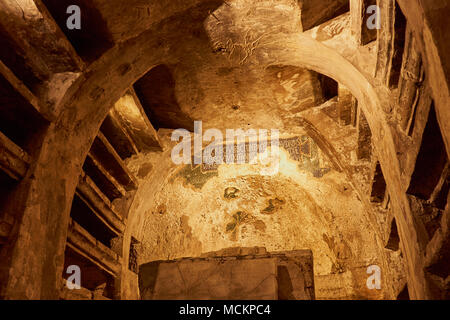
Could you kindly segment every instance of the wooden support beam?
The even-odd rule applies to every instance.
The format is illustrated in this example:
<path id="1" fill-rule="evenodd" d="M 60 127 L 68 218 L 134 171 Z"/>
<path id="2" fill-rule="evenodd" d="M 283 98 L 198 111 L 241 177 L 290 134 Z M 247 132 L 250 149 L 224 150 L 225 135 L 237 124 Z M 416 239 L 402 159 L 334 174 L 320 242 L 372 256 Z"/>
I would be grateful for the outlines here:
<path id="1" fill-rule="evenodd" d="M 86 174 L 82 173 L 80 177 L 78 186 L 77 187 L 77 193 L 80 198 L 90 207 L 99 220 L 101 220 L 108 228 L 119 236 L 122 235 L 125 229 L 125 225 L 123 219 L 119 214 L 115 212 L 109 200 Z"/>
<path id="2" fill-rule="evenodd" d="M 374 13 L 370 14 L 367 11 L 369 7 L 373 5 L 377 5 L 377 0 L 350 0 L 351 23 L 351 27 L 352 33 L 355 37 L 358 45 L 366 45 L 371 42 L 377 39 L 377 28 L 369 29 L 367 24 L 368 20 Z"/>
<path id="3" fill-rule="evenodd" d="M 449 188 L 450 172 L 450 162 L 447 162 L 442 173 L 440 178 L 435 188 L 430 197 L 429 202 L 434 204 L 441 209 L 445 209 L 445 205 L 447 204 L 446 200 L 448 193 Z"/>
<path id="4" fill-rule="evenodd" d="M 67 246 L 80 255 L 91 261 L 94 264 L 112 276 L 116 277 L 120 274 L 122 259 L 110 249 L 98 241 L 77 223 L 71 220 L 69 224 L 67 242 Z"/>
<path id="5" fill-rule="evenodd" d="M 392 90 L 398 87 L 403 59 L 403 55 L 405 44 L 405 40 L 407 24 L 407 20 L 397 2 L 395 2 L 394 9 L 394 23 L 392 48 L 392 55 L 388 65 L 389 65 L 388 80 L 387 84 Z"/>
<path id="6" fill-rule="evenodd" d="M 425 128 L 421 138 L 422 140 L 419 152 L 417 156 L 414 171 L 411 177 L 410 184 L 407 191 L 408 194 L 418 197 L 424 200 L 429 200 L 435 190 L 437 185 L 439 184 L 449 160 L 448 159 L 446 150 L 440 126 L 438 122 L 434 104 L 432 104 L 429 113 Z"/>
<path id="7" fill-rule="evenodd" d="M 88 0 L 79 0 L 75 1 L 69 0 L 40 0 L 44 5 L 55 21 L 55 25 L 58 25 L 78 54 L 83 60 L 89 63 L 98 59 L 101 55 L 114 46 L 114 41 L 107 22 L 106 15 L 110 15 L 111 11 L 102 13 L 100 8 L 104 3 L 100 4 L 98 1 Z M 67 29 L 67 8 L 75 4 L 80 8 L 82 17 L 82 24 L 80 29 Z M 123 10 L 117 10 L 123 14 Z"/>
<path id="8" fill-rule="evenodd" d="M 48 9 L 45 5 L 42 0 L 33 0 L 35 4 L 42 16 L 45 22 L 48 26 L 53 32 L 53 36 L 57 38 L 60 43 L 65 49 L 65 53 L 67 56 L 66 58 L 74 64 L 70 67 L 81 72 L 86 66 L 85 62 L 82 60 L 69 40 L 58 25 L 54 18 L 52 16 Z"/>
<path id="9" fill-rule="evenodd" d="M 67 72 L 78 72 L 84 68 L 83 64 L 71 45 L 52 18 L 45 9 L 40 0 L 35 0 L 26 2 L 26 8 L 22 8 L 25 4 L 12 1 L 0 1 L 0 32 L 5 43 L 1 44 L 5 46 L 0 53 L 0 58 L 32 91 L 39 82 L 48 80 L 52 74 Z M 25 37 L 20 35 L 28 35 Z"/>
<path id="10" fill-rule="evenodd" d="M 93 155 L 89 153 L 84 164 L 83 168 L 86 173 L 95 183 L 102 191 L 106 195 L 110 201 L 113 201 L 114 199 L 123 197 L 126 195 L 126 191 L 122 185 L 114 178 L 102 164 Z"/>
<path id="11" fill-rule="evenodd" d="M 17 181 L 22 179 L 25 175 L 28 169 L 31 160 L 28 154 L 15 144 L 2 133 L 0 131 L 0 170 L 4 171 L 8 176 Z"/>
<path id="12" fill-rule="evenodd" d="M 358 140 L 357 151 L 357 158 L 360 160 L 370 160 L 372 152 L 372 134 L 369 125 L 365 116 L 361 109 L 362 108 L 358 108 L 358 114 L 359 112 L 357 123 Z"/>
<path id="13" fill-rule="evenodd" d="M 349 125 L 353 123 L 353 119 L 355 119 L 357 110 L 357 101 L 356 99 L 347 88 L 339 84 L 338 95 L 338 109 L 339 123 L 341 126 L 345 126 Z"/>
<path id="14" fill-rule="evenodd" d="M 350 0 L 350 5 L 351 25 L 350 23 L 351 31 L 352 35 L 354 36 L 358 45 L 361 45 L 361 33 L 363 21 L 363 14 L 362 16 L 363 8 L 363 0 Z"/>
<path id="15" fill-rule="evenodd" d="M 133 88 L 130 88 L 128 92 L 120 99 L 116 103 L 109 113 L 113 126 L 109 125 L 109 131 L 105 130 L 102 130 L 105 134 L 112 137 L 110 141 L 112 145 L 118 145 L 116 136 L 121 135 L 127 139 L 126 143 L 136 149 L 136 152 L 142 152 L 161 151 L 162 149 L 160 140 L 156 131 L 152 125 L 145 112 L 138 97 Z M 118 150 L 119 153 L 123 153 L 123 146 L 119 145 Z M 111 132 L 111 130 L 115 130 L 117 132 Z"/>
<path id="16" fill-rule="evenodd" d="M 448 261 L 450 261 L 450 212 L 448 204 L 446 209 L 443 213 L 440 222 L 440 226 L 432 238 L 427 245 L 426 249 L 425 260 L 425 266 L 427 269 L 427 271 L 444 279 L 446 279 L 449 275 L 450 271 L 448 267 Z"/>
<path id="17" fill-rule="evenodd" d="M 28 151 L 28 147 L 33 144 L 36 134 L 46 126 L 51 121 L 55 119 L 53 112 L 48 108 L 43 106 L 38 99 L 13 73 L 4 63 L 0 61 L 0 131 L 16 144 Z"/>
<path id="18" fill-rule="evenodd" d="M 132 97 L 135 103 L 136 110 L 140 116 L 134 121 L 126 121 L 126 124 L 133 124 L 131 126 L 127 125 L 127 129 L 131 132 L 131 136 L 133 136 L 136 143 L 140 149 L 140 151 L 162 151 L 162 146 L 157 132 L 151 123 L 147 116 L 139 98 L 136 93 L 133 87 L 131 87 L 128 92 Z M 125 117 L 125 119 L 132 120 L 130 117 Z M 115 108 L 116 112 L 120 111 Z"/>
<path id="19" fill-rule="evenodd" d="M 45 119 L 50 121 L 54 120 L 54 116 L 50 111 L 46 110 L 39 104 L 39 100 L 28 88 L 22 81 L 18 79 L 14 73 L 0 60 L 0 73 L 3 78 L 8 81 L 12 88 L 17 93 L 28 102 L 29 106 L 34 109 L 34 111 L 38 113 Z"/>
<path id="20" fill-rule="evenodd" d="M 101 163 L 104 168 L 124 187 L 126 191 L 131 191 L 137 189 L 137 180 L 129 170 L 123 161 L 109 142 L 103 134 L 100 131 L 91 148 L 90 153 L 91 157 L 95 159 L 97 162 Z"/>
<path id="21" fill-rule="evenodd" d="M 407 28 L 403 61 L 399 82 L 399 86 L 397 109 L 397 113 L 399 117 L 401 128 L 406 132 L 412 124 L 413 118 L 412 116 L 416 109 L 420 96 L 420 87 L 424 79 L 421 55 L 410 25 L 408 24 Z"/>
<path id="22" fill-rule="evenodd" d="M 389 76 L 389 71 L 393 54 L 394 49 L 393 45 L 394 37 L 394 28 L 395 6 L 396 0 L 385 0 L 379 2 L 381 26 L 380 31 L 378 36 L 377 47 L 378 54 L 377 56 L 376 72 L 376 77 L 382 84 L 387 84 Z"/>
<path id="23" fill-rule="evenodd" d="M 314 0 L 298 0 L 301 11 L 301 19 L 303 31 L 311 29 L 348 11 L 349 9 L 349 0 L 324 0 L 320 1 Z"/>
<path id="24" fill-rule="evenodd" d="M 133 140 L 125 128 L 121 124 L 119 119 L 110 113 L 105 119 L 102 125 L 100 130 L 123 160 L 139 153 L 139 151 Z"/>

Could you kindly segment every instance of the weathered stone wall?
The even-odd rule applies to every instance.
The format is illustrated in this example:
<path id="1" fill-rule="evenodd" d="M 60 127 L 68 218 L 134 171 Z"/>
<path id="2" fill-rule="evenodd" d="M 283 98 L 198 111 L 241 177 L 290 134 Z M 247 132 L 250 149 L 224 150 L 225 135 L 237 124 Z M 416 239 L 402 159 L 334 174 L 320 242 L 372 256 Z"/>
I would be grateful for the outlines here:
<path id="1" fill-rule="evenodd" d="M 39 0 L 31 2 L 23 11 L 6 3 L 2 4 L 2 13 L 9 13 L 2 23 L 1 37 L 20 36 L 16 42 L 4 44 L 9 48 L 4 53 L 18 53 L 20 68 L 6 55 L 1 59 L 17 75 L 17 80 L 2 66 L 2 73 L 45 120 L 43 130 L 33 132 L 28 171 L 9 194 L 1 210 L 15 217 L 6 221 L 8 228 L 0 254 L 0 296 L 7 298 L 58 298 L 70 209 L 83 162 L 110 107 L 143 75 L 154 66 L 164 64 L 170 66 L 179 82 L 189 89 L 176 91 L 184 111 L 213 121 L 207 125 L 222 128 L 231 123 L 244 128 L 250 124 L 257 127 L 297 128 L 299 122 L 289 117 L 309 106 L 306 96 L 316 89 L 310 72 L 306 68 L 325 74 L 340 82 L 355 96 L 371 130 L 375 160 L 380 162 L 390 198 L 389 215 L 396 218 L 400 247 L 405 263 L 411 299 L 436 297 L 425 280 L 424 267 L 441 268 L 442 261 L 434 261 L 435 257 L 445 257 L 445 240 L 448 235 L 448 207 L 444 208 L 440 224 L 429 243 L 423 241 L 428 231 L 415 214 L 407 196 L 408 178 L 402 175 L 411 169 L 420 142 L 411 143 L 412 150 L 397 150 L 408 138 L 397 131 L 396 119 L 388 112 L 395 109 L 394 93 L 380 77 L 374 78 L 374 46 L 355 47 L 356 41 L 348 41 L 349 48 L 343 47 L 340 38 L 350 39 L 346 17 L 341 17 L 322 28 L 311 31 L 315 38 L 296 30 L 297 23 L 301 22 L 301 11 L 294 0 L 277 3 L 276 10 L 269 10 L 274 1 L 260 1 L 255 7 L 244 1 L 237 1 L 235 9 L 218 1 L 202 1 L 196 0 L 146 6 L 140 0 L 118 6 L 114 2 L 97 0 L 95 5 L 109 30 L 105 37 L 113 35 L 113 46 L 95 61 L 82 61 Z M 448 46 L 445 29 L 445 17 L 448 10 L 448 1 L 413 1 L 399 0 L 400 7 L 410 24 L 422 56 L 443 140 L 449 155 L 449 133 Z M 165 160 L 166 154 L 158 154 L 151 160 L 141 154 L 143 168 L 134 168 L 142 178 L 148 170 L 147 163 L 162 163 L 148 179 L 153 185 L 142 188 L 142 194 L 164 194 L 166 179 L 174 168 Z M 394 1 L 381 1 L 384 29 L 377 34 L 378 68 L 389 71 L 390 59 L 385 51 L 395 33 L 392 12 Z M 353 185 L 353 197 L 359 196 L 370 222 L 367 230 L 382 230 L 385 219 L 373 215 L 365 188 L 360 188 L 363 174 L 347 170 L 350 165 L 342 160 L 345 177 L 340 173 L 330 173 Z M 130 237 L 142 228 L 147 210 L 140 210 L 141 199 L 133 205 L 124 242 L 124 269 L 128 266 L 127 260 Z M 327 150 L 346 150 L 327 137 L 322 141 Z M 130 297 L 136 297 L 136 277 L 123 276 L 124 281 L 133 278 L 134 284 L 123 285 L 126 290 L 134 290 Z M 257 6 L 281 20 L 279 26 L 267 15 L 258 16 Z M 217 92 L 222 85 L 230 89 L 221 101 Z M 258 93 L 254 89 L 266 83 L 264 77 L 271 83 Z M 391 262 L 383 253 L 378 256 L 384 265 Z M 126 16 L 123 26 L 117 22 L 122 13 Z M 45 21 L 43 28 L 35 28 L 36 21 Z M 225 118 L 217 115 L 224 110 L 231 110 Z M 162 14 L 148 15 L 147 8 Z M 56 52 L 60 53 L 58 59 L 48 59 Z M 209 87 L 206 78 L 219 85 Z M 191 83 L 198 85 L 190 96 Z M 139 14 L 135 15 L 133 4 L 139 7 Z M 189 98 L 200 106 L 196 111 Z M 192 250 L 198 250 L 198 243 L 193 242 Z M 221 5 L 216 17 L 210 15 Z M 233 19 L 237 17 L 239 21 L 234 29 Z M 247 32 L 253 25 L 258 32 Z M 308 115 L 307 120 L 314 119 L 314 113 Z M 321 120 L 312 126 L 321 127 Z M 175 187 L 184 192 L 184 185 Z M 219 24 L 230 30 L 227 34 Z M 310 80 L 312 85 L 304 84 L 304 80 Z M 268 98 L 269 105 L 260 102 Z M 327 159 L 336 163 L 336 157 Z"/>
<path id="2" fill-rule="evenodd" d="M 314 289 L 312 263 L 312 256 L 310 251 L 298 251 L 269 253 L 263 248 L 245 248 L 236 247 L 205 254 L 200 258 L 188 258 L 171 261 L 158 261 L 145 264 L 140 267 L 140 290 L 142 299 L 165 300 L 169 299 L 232 300 L 274 300 L 278 299 L 287 300 L 309 300 L 314 299 Z"/>
<path id="3" fill-rule="evenodd" d="M 207 170 L 198 166 L 193 169 L 188 165 L 173 168 L 167 178 L 161 181 L 162 163 L 170 162 L 169 153 L 154 158 L 152 154 L 131 159 L 128 166 L 136 170 L 144 163 L 152 163 L 153 170 L 142 182 L 132 209 L 134 215 L 142 220 L 134 235 L 143 243 L 139 255 L 139 265 L 149 261 L 169 259 L 191 256 L 196 257 L 202 253 L 236 245 L 245 246 L 264 246 L 270 251 L 306 249 L 313 249 L 315 276 L 319 288 L 326 287 L 342 274 L 348 274 L 351 280 L 341 284 L 350 287 L 343 299 L 355 296 L 378 297 L 389 296 L 391 290 L 386 287 L 384 292 L 371 292 L 365 288 L 366 276 L 364 267 L 382 263 L 379 259 L 381 248 L 376 233 L 371 227 L 364 207 L 344 174 L 337 172 L 312 139 L 305 135 L 301 138 L 280 139 L 281 161 L 279 174 L 265 177 L 258 174 L 261 167 L 249 165 L 221 165 L 215 170 Z M 330 298 L 325 291 L 316 292 L 317 298 Z M 159 187 L 155 188 L 155 181 L 159 181 Z M 356 269 L 361 270 L 353 274 Z"/>

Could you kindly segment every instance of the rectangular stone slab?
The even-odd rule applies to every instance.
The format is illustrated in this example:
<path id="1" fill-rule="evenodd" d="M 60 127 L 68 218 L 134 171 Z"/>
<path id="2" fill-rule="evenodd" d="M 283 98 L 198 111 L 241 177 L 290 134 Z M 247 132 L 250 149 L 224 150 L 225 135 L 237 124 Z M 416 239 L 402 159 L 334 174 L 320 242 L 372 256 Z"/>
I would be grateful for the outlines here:
<path id="1" fill-rule="evenodd" d="M 172 262 L 165 262 L 160 264 L 154 290 L 153 299 L 158 300 L 184 299 L 217 300 L 228 300 L 232 299 L 255 300 L 277 299 L 277 258 L 264 258 L 262 259 L 227 259 L 223 260 L 217 259 L 192 260 L 188 259 Z"/>

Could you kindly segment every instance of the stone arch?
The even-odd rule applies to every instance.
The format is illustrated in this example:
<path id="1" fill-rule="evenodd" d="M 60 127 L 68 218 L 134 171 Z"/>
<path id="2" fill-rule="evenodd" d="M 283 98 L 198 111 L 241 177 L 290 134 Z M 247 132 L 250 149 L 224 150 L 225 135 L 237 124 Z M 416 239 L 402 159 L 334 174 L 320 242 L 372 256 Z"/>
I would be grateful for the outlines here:
<path id="1" fill-rule="evenodd" d="M 11 266 L 28 264 L 30 268 L 21 268 L 22 273 L 9 280 L 6 290 L 7 296 L 22 298 L 55 298 L 59 279 L 56 276 L 61 273 L 65 239 L 71 202 L 83 161 L 98 130 L 110 107 L 130 86 L 155 65 L 170 62 L 182 54 L 177 48 L 176 41 L 181 32 L 177 26 L 171 27 L 166 26 L 164 31 L 169 35 L 166 43 L 162 43 L 159 36 L 154 34 L 161 26 L 157 26 L 135 38 L 113 48 L 90 66 L 87 70 L 69 89 L 62 100 L 63 111 L 56 122 L 50 126 L 40 154 L 30 176 L 23 183 L 37 190 L 43 186 L 38 181 L 46 181 L 45 187 L 38 191 L 37 195 L 26 197 L 27 208 L 24 213 L 24 219 L 40 214 L 42 219 L 48 222 L 48 226 L 27 225 L 18 230 L 17 241 L 21 241 L 12 254 Z M 270 54 L 266 57 L 260 57 L 262 62 L 303 66 L 326 75 L 345 85 L 360 102 L 376 140 L 376 147 L 390 192 L 398 197 L 393 197 L 393 203 L 399 227 L 409 272 L 409 290 L 412 298 L 426 298 L 427 294 L 414 224 L 400 178 L 400 170 L 390 129 L 384 117 L 380 99 L 369 81 L 349 62 L 333 50 L 304 35 L 297 35 L 289 38 L 277 39 L 264 47 Z M 26 293 L 31 283 L 42 289 L 38 296 Z M 28 247 L 30 251 L 36 250 L 37 255 L 30 261 L 26 252 L 18 249 Z M 33 243 L 32 235 L 38 233 L 46 243 Z M 37 274 L 30 269 L 37 265 L 42 265 L 42 269 Z M 59 172 L 65 172 L 65 177 L 59 176 Z M 50 226 L 64 226 L 59 229 Z M 37 208 L 36 202 L 42 203 Z M 153 52 L 147 56 L 145 52 Z"/>
<path id="2" fill-rule="evenodd" d="M 285 63 L 291 65 L 299 65 L 323 74 L 333 79 L 347 87 L 357 99 L 367 119 L 375 141 L 375 145 L 390 193 L 393 198 L 394 211 L 396 212 L 408 267 L 408 278 L 411 283 L 410 288 L 412 297 L 426 297 L 426 291 L 423 279 L 423 270 L 417 270 L 417 266 L 421 264 L 422 259 L 418 242 L 415 225 L 410 211 L 409 204 L 404 192 L 401 179 L 399 162 L 396 155 L 394 142 L 391 130 L 385 118 L 381 102 L 373 86 L 357 68 L 335 51 L 304 35 L 296 35 L 289 38 L 280 39 L 269 41 L 270 45 L 264 48 L 269 54 L 265 62 Z"/>

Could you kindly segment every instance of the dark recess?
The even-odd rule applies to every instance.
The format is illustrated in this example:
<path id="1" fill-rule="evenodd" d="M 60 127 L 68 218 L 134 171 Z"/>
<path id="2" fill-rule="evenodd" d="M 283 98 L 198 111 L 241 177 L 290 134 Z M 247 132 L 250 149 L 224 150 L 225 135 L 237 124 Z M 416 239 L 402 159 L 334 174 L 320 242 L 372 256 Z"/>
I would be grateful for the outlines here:
<path id="1" fill-rule="evenodd" d="M 415 167 L 407 193 L 415 196 L 424 200 L 428 200 L 433 192 L 439 181 L 448 160 L 446 149 L 436 115 L 434 104 L 434 102 L 431 107 L 423 137 L 421 147 L 416 162 Z"/>
<path id="2" fill-rule="evenodd" d="M 37 148 L 37 142 L 36 137 L 42 133 L 48 123 L 34 108 L 29 102 L 18 93 L 4 77 L 0 75 L 0 131 L 18 146 L 29 152 L 33 149 Z"/>
<path id="3" fill-rule="evenodd" d="M 323 98 L 324 98 L 324 101 L 327 101 L 333 98 L 338 96 L 338 82 L 322 74 L 319 74 L 318 77 L 321 85 Z"/>
<path id="4" fill-rule="evenodd" d="M 118 236 L 107 228 L 103 222 L 97 217 L 89 206 L 77 195 L 75 195 L 72 205 L 71 214 L 72 219 L 87 231 L 99 241 L 111 249 L 111 240 Z"/>
<path id="5" fill-rule="evenodd" d="M 0 28 L 0 60 L 11 70 L 13 74 L 23 82 L 30 90 L 34 92 L 37 86 L 47 79 L 43 78 L 41 79 L 33 72 L 31 68 L 28 64 L 24 57 L 25 53 L 16 45 L 14 41 L 3 28 Z"/>
<path id="6" fill-rule="evenodd" d="M 113 39 L 101 14 L 90 0 L 42 0 L 60 28 L 66 36 L 82 59 L 88 62 L 92 62 L 101 56 L 105 52 L 113 46 Z M 72 5 L 78 5 L 81 10 L 81 29 L 68 30 L 66 23 L 70 15 L 66 13 L 67 8 Z"/>
<path id="7" fill-rule="evenodd" d="M 402 63 L 406 37 L 407 20 L 396 1 L 395 8 L 395 22 L 394 29 L 395 27 L 394 40 L 394 52 L 393 54 L 391 70 L 389 78 L 389 87 L 394 88 L 398 87 L 399 79 L 400 79 Z"/>
<path id="8" fill-rule="evenodd" d="M 137 94 L 150 121 L 156 130 L 163 128 L 175 129 L 182 128 L 192 131 L 194 130 L 194 121 L 186 114 L 182 110 L 178 103 L 175 93 L 175 80 L 170 69 L 165 65 L 159 65 L 151 70 L 135 83 L 134 87 Z"/>
<path id="9" fill-rule="evenodd" d="M 390 250 L 395 251 L 399 250 L 400 239 L 399 236 L 398 232 L 397 225 L 395 218 L 394 218 L 391 223 L 391 228 L 389 237 L 388 241 L 386 245 L 386 248 Z"/>
<path id="10" fill-rule="evenodd" d="M 349 11 L 350 9 L 350 4 L 349 0 L 328 0 L 324 1 L 310 0 L 300 0 L 299 3 L 302 13 L 302 20 L 303 32 L 339 16 Z"/>
<path id="11" fill-rule="evenodd" d="M 371 197 L 371 201 L 376 203 L 380 203 L 384 201 L 386 190 L 386 184 L 385 179 L 383 175 L 381 167 L 379 162 L 377 162 L 377 163 L 374 175 L 374 179 L 372 185 Z"/>
<path id="12" fill-rule="evenodd" d="M 397 298 L 397 300 L 410 300 L 409 291 L 408 293 L 408 288 L 407 284 L 406 284 L 398 295 Z"/>
<path id="13" fill-rule="evenodd" d="M 375 29 L 369 29 L 367 26 L 368 19 L 375 13 L 368 14 L 367 11 L 368 8 L 373 5 L 377 5 L 377 0 L 364 0 L 363 2 L 363 6 L 362 10 L 363 20 L 361 32 L 361 43 L 362 45 L 366 45 L 373 41 L 377 40 L 377 35 L 378 31 L 375 27 Z"/>
<path id="14" fill-rule="evenodd" d="M 106 284 L 103 296 L 112 299 L 114 298 L 114 280 L 112 276 L 100 268 L 88 259 L 74 251 L 70 247 L 66 247 L 65 254 L 63 274 L 63 278 L 66 279 L 70 276 L 67 272 L 69 266 L 74 265 L 79 266 L 81 270 L 81 287 L 90 290 L 94 290 L 100 286 Z"/>

